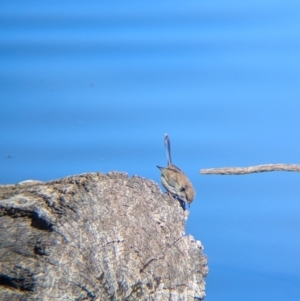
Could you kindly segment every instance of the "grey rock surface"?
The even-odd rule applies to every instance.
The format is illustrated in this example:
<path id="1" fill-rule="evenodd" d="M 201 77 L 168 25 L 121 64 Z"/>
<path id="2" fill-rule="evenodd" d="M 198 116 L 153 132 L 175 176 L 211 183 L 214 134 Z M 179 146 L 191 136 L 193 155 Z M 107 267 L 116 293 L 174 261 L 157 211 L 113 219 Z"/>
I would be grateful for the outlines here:
<path id="1" fill-rule="evenodd" d="M 178 202 L 163 194 L 155 182 L 135 176 L 130 178 L 124 173 L 113 172 L 108 174 L 90 173 L 72 176 L 49 182 L 27 181 L 14 185 L 5 185 L 0 187 L 0 301 L 25 300 L 156 300 L 203 300 L 205 296 L 205 277 L 208 271 L 206 258 L 201 243 L 190 236 L 184 236 L 184 228 L 189 211 L 183 211 Z"/>

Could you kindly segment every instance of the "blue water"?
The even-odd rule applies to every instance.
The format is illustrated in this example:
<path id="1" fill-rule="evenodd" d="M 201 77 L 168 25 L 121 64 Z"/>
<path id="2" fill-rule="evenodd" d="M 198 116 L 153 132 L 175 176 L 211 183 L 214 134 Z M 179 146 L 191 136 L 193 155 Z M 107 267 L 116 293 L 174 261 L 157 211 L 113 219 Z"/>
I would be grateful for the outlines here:
<path id="1" fill-rule="evenodd" d="M 299 119 L 300 73 L 300 1 L 206 1 L 85 1 L 0 1 L 0 105 L 0 183 L 16 183 L 23 180 L 34 179 L 45 181 L 79 173 L 97 171 L 121 171 L 159 181 L 159 172 L 155 166 L 166 164 L 163 137 L 166 132 L 170 135 L 174 162 L 188 174 L 197 191 L 197 197 L 191 207 L 186 232 L 202 242 L 208 257 L 209 271 L 206 290 L 208 301 L 228 300 L 289 301 L 300 300 L 300 229 L 299 174 L 283 172 L 235 176 L 206 176 L 198 174 L 201 168 L 233 166 L 246 166 L 268 163 L 300 163 Z"/>

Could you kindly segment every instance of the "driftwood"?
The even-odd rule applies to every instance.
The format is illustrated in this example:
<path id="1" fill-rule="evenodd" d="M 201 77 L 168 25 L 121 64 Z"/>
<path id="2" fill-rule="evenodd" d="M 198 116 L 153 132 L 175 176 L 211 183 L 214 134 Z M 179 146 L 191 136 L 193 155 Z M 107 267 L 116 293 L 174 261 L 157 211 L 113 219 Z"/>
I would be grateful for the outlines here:
<path id="1" fill-rule="evenodd" d="M 45 183 L 34 181 L 28 181 L 15 185 L 0 186 L 0 301 L 27 300 L 137 300 L 203 300 L 205 296 L 205 277 L 208 271 L 206 258 L 200 241 L 195 241 L 192 236 L 184 236 L 184 228 L 189 211 L 183 211 L 178 202 L 162 194 L 157 184 L 152 181 L 137 177 L 128 178 L 125 173 L 110 173 L 106 175 L 99 173 L 88 173 Z"/>
<path id="2" fill-rule="evenodd" d="M 200 170 L 201 175 L 202 174 L 207 174 L 226 175 L 241 175 L 245 174 L 262 172 L 279 171 L 287 171 L 300 172 L 300 165 L 292 164 L 264 164 L 266 165 L 261 165 L 246 167 L 234 167 L 216 168 L 204 169 Z"/>

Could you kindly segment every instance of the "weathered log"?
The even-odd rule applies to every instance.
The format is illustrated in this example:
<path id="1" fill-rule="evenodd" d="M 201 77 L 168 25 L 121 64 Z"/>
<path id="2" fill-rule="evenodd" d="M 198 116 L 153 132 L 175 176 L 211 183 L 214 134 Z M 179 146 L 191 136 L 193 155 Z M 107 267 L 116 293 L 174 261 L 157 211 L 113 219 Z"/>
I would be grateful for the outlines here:
<path id="1" fill-rule="evenodd" d="M 135 300 L 203 300 L 205 296 L 205 277 L 208 271 L 206 258 L 200 241 L 196 241 L 190 236 L 184 236 L 184 227 L 189 211 L 183 211 L 178 202 L 163 194 L 155 182 L 135 176 L 130 178 L 124 173 L 87 173 L 44 183 L 35 181 L 27 181 L 14 185 L 5 185 L 0 187 L 0 301 L 25 300 Z"/>

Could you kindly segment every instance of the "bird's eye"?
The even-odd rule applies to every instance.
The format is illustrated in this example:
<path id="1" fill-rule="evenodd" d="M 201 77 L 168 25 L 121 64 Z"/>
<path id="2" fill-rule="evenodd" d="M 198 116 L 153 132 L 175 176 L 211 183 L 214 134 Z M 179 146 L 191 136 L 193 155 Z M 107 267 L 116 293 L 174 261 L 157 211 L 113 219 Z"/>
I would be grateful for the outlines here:
<path id="1" fill-rule="evenodd" d="M 181 187 L 180 192 L 182 192 L 186 190 L 185 187 Z"/>

